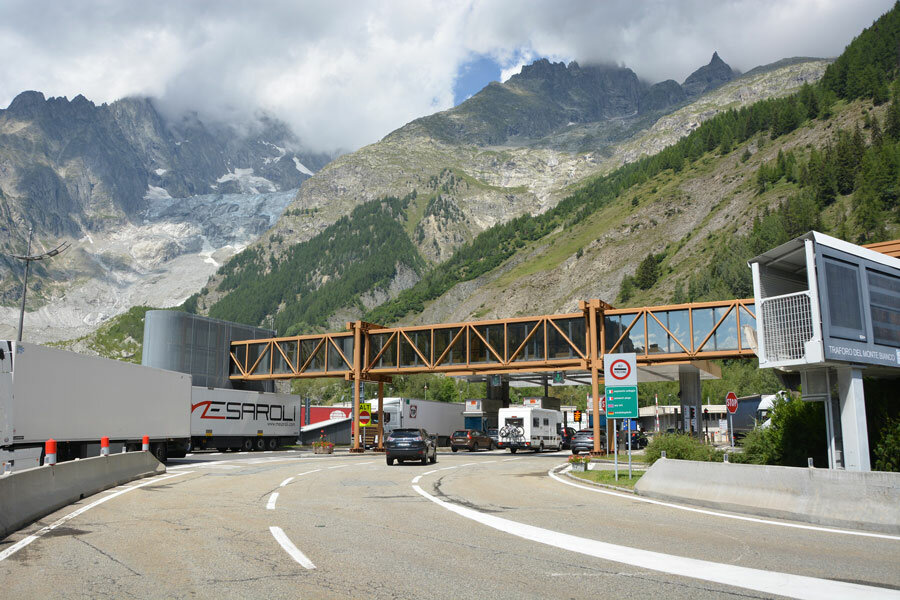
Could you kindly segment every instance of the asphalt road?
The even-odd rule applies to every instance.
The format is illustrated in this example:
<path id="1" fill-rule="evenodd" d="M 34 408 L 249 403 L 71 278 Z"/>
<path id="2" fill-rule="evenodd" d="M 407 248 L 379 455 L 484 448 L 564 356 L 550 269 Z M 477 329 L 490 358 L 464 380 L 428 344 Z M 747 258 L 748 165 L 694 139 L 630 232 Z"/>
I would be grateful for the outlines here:
<path id="1" fill-rule="evenodd" d="M 0 596 L 11 598 L 127 597 L 132 598 L 591 598 L 673 598 L 772 597 L 778 594 L 815 598 L 900 597 L 900 538 L 831 530 L 783 521 L 739 519 L 655 503 L 577 483 L 558 471 L 567 454 L 512 454 L 495 452 L 440 454 L 437 465 L 387 465 L 379 454 L 316 456 L 303 452 L 200 454 L 171 462 L 167 474 L 103 492 L 47 517 L 0 542 Z M 88 506 L 84 511 L 17 550 L 15 545 L 45 526 Z"/>

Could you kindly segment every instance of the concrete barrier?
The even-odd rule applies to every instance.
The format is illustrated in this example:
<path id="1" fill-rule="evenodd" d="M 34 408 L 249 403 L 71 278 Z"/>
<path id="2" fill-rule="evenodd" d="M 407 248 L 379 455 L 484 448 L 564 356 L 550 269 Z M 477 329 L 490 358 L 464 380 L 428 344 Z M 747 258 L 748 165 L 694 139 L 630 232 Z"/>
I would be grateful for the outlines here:
<path id="1" fill-rule="evenodd" d="M 0 540 L 25 525 L 89 495 L 137 479 L 165 472 L 165 468 L 150 452 L 133 452 L 71 461 L 24 470 L 0 477 Z"/>
<path id="2" fill-rule="evenodd" d="M 640 496 L 762 516 L 795 520 L 829 526 L 900 534 L 900 473 L 850 471 L 660 459 L 637 482 L 635 489 Z"/>

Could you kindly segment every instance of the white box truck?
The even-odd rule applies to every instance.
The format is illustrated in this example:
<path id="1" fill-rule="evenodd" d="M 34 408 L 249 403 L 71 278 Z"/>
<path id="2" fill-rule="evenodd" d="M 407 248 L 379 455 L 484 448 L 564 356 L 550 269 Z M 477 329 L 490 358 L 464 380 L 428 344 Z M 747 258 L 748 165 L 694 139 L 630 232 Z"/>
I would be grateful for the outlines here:
<path id="1" fill-rule="evenodd" d="M 193 449 L 215 448 L 221 451 L 230 450 L 273 450 L 284 444 L 295 443 L 299 435 L 300 419 L 300 398 L 295 395 L 201 387 L 195 386 L 192 390 L 190 410 L 191 418 L 191 440 Z"/>
<path id="2" fill-rule="evenodd" d="M 190 419 L 191 377 L 184 374 L 64 351 L 24 342 L 0 341 L 0 472 L 33 467 L 41 465 L 44 443 L 51 438 L 57 441 L 57 457 L 59 461 L 98 455 L 101 437 L 109 437 L 111 453 L 121 451 L 123 447 L 140 451 L 143 436 L 150 436 L 151 451 L 163 462 L 169 457 L 181 457 L 187 451 L 190 434 Z"/>
<path id="3" fill-rule="evenodd" d="M 384 407 L 385 421 L 384 425 L 385 437 L 393 430 L 399 428 L 423 428 L 431 435 L 437 435 L 439 446 L 448 446 L 451 434 L 455 431 L 464 428 L 464 417 L 465 403 L 428 401 L 416 399 L 391 397 L 384 399 Z M 367 428 L 365 433 L 366 445 L 374 444 L 374 436 L 377 432 L 378 398 L 363 400 L 371 404 L 373 425 Z"/>
<path id="4" fill-rule="evenodd" d="M 498 424 L 499 428 L 498 447 L 502 449 L 509 449 L 511 453 L 515 453 L 520 449 L 526 449 L 538 452 L 549 449 L 556 450 L 561 449 L 562 443 L 560 433 L 562 415 L 560 411 L 526 406 L 514 406 L 498 410 Z"/>

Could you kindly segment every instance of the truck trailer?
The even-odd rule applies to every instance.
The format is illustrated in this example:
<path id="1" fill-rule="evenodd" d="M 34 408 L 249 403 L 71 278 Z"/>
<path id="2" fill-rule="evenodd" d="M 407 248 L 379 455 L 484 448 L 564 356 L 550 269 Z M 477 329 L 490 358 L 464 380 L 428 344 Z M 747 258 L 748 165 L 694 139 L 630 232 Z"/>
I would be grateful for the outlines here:
<path id="1" fill-rule="evenodd" d="M 57 461 L 100 455 L 100 438 L 109 437 L 111 451 L 140 450 L 143 436 L 149 436 L 151 452 L 163 463 L 169 457 L 183 457 L 187 451 L 190 437 L 190 419 L 191 379 L 189 375 L 55 349 L 24 342 L 0 340 L 0 472 L 39 466 L 43 461 L 44 443 L 51 438 L 57 441 Z"/>
<path id="2" fill-rule="evenodd" d="M 393 430 L 399 428 L 422 428 L 432 435 L 437 435 L 439 446 L 448 446 L 450 437 L 453 431 L 463 428 L 465 404 L 453 402 L 439 402 L 405 398 L 384 398 L 384 427 L 385 437 Z M 365 428 L 365 444 L 369 446 L 374 444 L 374 437 L 378 431 L 378 398 L 364 400 L 371 404 L 373 425 Z"/>
<path id="3" fill-rule="evenodd" d="M 215 448 L 220 451 L 231 450 L 273 450 L 283 445 L 296 442 L 299 435 L 301 409 L 300 398 L 294 395 L 227 389 L 210 388 L 194 386 L 191 393 L 190 415 L 192 448 L 196 449 Z"/>

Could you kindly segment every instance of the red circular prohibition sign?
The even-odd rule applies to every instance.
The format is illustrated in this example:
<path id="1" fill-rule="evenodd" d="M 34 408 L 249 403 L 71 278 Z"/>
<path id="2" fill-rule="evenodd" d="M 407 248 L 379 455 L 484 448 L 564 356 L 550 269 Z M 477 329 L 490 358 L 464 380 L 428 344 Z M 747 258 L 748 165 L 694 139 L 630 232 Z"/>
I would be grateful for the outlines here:
<path id="1" fill-rule="evenodd" d="M 623 380 L 629 376 L 631 372 L 631 368 L 628 362 L 622 359 L 614 360 L 609 370 L 613 378 L 619 380 Z M 620 364 L 624 366 L 625 372 L 624 374 L 620 376 L 616 374 L 617 368 L 621 370 Z"/>

